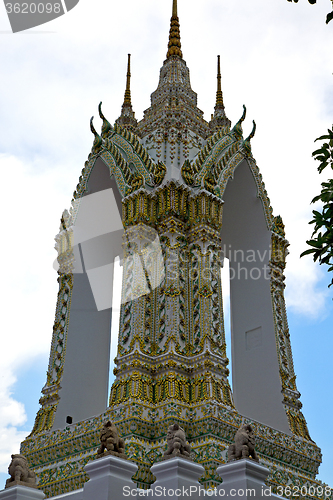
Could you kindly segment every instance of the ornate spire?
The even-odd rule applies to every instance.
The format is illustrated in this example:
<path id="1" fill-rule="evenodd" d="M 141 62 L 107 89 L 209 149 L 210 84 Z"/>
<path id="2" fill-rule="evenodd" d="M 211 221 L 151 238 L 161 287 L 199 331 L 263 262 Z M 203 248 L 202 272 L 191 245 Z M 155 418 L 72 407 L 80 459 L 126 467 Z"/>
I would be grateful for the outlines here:
<path id="1" fill-rule="evenodd" d="M 224 105 L 223 101 L 223 97 L 221 85 L 221 75 L 220 58 L 220 54 L 217 57 L 217 82 L 216 103 L 214 109 L 214 113 L 209 124 L 212 131 L 215 131 L 223 127 L 230 129 L 231 124 L 230 120 L 226 117 Z"/>
<path id="2" fill-rule="evenodd" d="M 127 67 L 126 84 L 126 88 L 124 96 L 124 101 L 123 105 L 131 106 L 131 101 L 130 82 L 131 75 L 130 70 L 130 62 L 131 54 L 128 54 L 128 63 Z"/>
<path id="3" fill-rule="evenodd" d="M 170 28 L 168 48 L 167 57 L 168 58 L 172 56 L 176 56 L 183 57 L 181 49 L 180 34 L 180 29 L 179 20 L 177 12 L 177 0 L 173 0 L 173 4 L 171 22 Z"/>
<path id="4" fill-rule="evenodd" d="M 135 118 L 135 114 L 132 108 L 131 98 L 130 83 L 131 74 L 130 71 L 130 60 L 131 54 L 128 54 L 127 72 L 126 79 L 126 87 L 124 96 L 124 100 L 120 117 L 116 121 L 117 124 L 125 128 L 127 128 L 135 132 L 137 127 L 137 121 Z"/>
<path id="5" fill-rule="evenodd" d="M 222 109 L 224 108 L 222 91 L 221 88 L 221 78 L 220 59 L 220 55 L 218 55 L 217 72 L 217 83 L 216 102 L 215 109 Z"/>

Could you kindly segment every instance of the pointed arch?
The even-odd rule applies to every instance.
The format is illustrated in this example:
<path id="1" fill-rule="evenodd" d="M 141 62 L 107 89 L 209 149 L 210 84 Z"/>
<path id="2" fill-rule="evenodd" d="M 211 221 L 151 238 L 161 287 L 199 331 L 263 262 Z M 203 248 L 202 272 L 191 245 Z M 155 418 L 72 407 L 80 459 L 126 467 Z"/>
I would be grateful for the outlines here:
<path id="1" fill-rule="evenodd" d="M 103 150 L 99 155 L 90 158 L 80 182 L 79 197 L 74 200 L 71 220 L 72 242 L 71 252 L 73 257 L 71 305 L 67 320 L 68 327 L 66 332 L 65 347 L 62 352 L 62 375 L 58 393 L 59 399 L 54 418 L 53 429 L 62 429 L 66 424 L 66 419 L 69 415 L 74 423 L 104 411 L 107 405 L 108 395 L 112 308 L 113 278 L 114 259 L 121 254 L 123 229 L 122 222 L 122 197 L 116 175 L 117 169 Z"/>
<path id="2" fill-rule="evenodd" d="M 271 212 L 264 209 L 266 205 L 261 198 L 263 191 L 260 177 L 253 175 L 253 163 L 243 157 L 239 162 L 237 157 L 228 167 L 221 188 L 224 202 L 222 228 L 221 236 L 223 253 L 229 259 L 230 275 L 230 301 L 233 392 L 236 408 L 240 413 L 281 431 L 290 433 L 287 417 L 282 402 L 281 385 L 271 299 L 269 270 L 271 233 L 268 222 Z"/>

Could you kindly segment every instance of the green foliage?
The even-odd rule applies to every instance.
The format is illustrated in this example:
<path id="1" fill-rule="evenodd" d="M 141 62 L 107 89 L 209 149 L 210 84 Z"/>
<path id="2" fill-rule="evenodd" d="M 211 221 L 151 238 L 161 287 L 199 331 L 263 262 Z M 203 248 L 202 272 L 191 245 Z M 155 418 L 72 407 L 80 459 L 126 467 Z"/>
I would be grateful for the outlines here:
<path id="1" fill-rule="evenodd" d="M 332 12 L 328 13 L 326 19 L 326 24 L 328 24 L 333 18 L 333 10 Z M 311 4 L 314 4 L 318 1 L 316 0 L 309 0 L 307 1 Z M 296 3 L 298 3 L 298 0 L 288 0 L 289 2 L 294 1 Z M 332 7 L 333 5 L 333 0 L 332 2 Z"/>
<path id="2" fill-rule="evenodd" d="M 313 254 L 313 261 L 319 261 L 319 264 L 326 264 L 329 266 L 328 271 L 333 273 L 333 179 L 329 179 L 328 181 L 321 184 L 322 188 L 320 194 L 312 199 L 312 204 L 320 200 L 323 204 L 322 212 L 313 209 L 313 219 L 308 223 L 316 225 L 312 234 L 312 238 L 306 242 L 311 248 L 302 253 L 301 257 L 308 254 Z M 316 141 L 325 140 L 320 149 L 315 150 L 311 155 L 321 164 L 317 167 L 320 174 L 328 165 L 333 171 L 333 125 L 331 130 L 328 129 L 328 134 L 322 136 L 316 139 Z M 333 277 L 330 283 L 329 287 L 333 285 Z"/>

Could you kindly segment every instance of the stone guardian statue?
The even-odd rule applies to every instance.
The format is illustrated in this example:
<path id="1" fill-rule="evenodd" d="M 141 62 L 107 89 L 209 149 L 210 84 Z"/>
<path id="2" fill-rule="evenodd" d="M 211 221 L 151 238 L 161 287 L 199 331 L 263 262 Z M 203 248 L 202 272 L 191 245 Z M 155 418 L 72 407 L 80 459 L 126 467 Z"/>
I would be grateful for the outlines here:
<path id="1" fill-rule="evenodd" d="M 228 462 L 235 460 L 246 458 L 249 458 L 259 463 L 259 459 L 256 453 L 254 445 L 255 445 L 255 439 L 253 434 L 253 430 L 250 424 L 245 424 L 239 429 L 238 429 L 235 435 L 235 441 L 229 446 L 228 451 Z"/>
<path id="2" fill-rule="evenodd" d="M 164 455 L 162 460 L 175 457 L 175 456 L 188 459 L 192 459 L 190 457 L 191 447 L 186 441 L 186 437 L 184 429 L 176 423 L 169 426 L 167 433 L 167 449 Z"/>
<path id="3" fill-rule="evenodd" d="M 123 439 L 119 436 L 118 431 L 114 423 L 111 423 L 111 421 L 105 421 L 101 430 L 100 435 L 100 440 L 101 444 L 97 451 L 98 459 L 106 455 L 112 455 L 117 456 L 121 458 L 127 459 L 125 452 L 125 443 Z"/>
<path id="4" fill-rule="evenodd" d="M 30 487 L 37 488 L 36 481 L 36 476 L 34 472 L 29 469 L 28 464 L 26 457 L 20 454 L 12 454 L 11 456 L 12 460 L 8 468 L 8 472 L 11 477 L 6 480 L 5 488 L 8 488 L 12 486 L 18 485 Z"/>

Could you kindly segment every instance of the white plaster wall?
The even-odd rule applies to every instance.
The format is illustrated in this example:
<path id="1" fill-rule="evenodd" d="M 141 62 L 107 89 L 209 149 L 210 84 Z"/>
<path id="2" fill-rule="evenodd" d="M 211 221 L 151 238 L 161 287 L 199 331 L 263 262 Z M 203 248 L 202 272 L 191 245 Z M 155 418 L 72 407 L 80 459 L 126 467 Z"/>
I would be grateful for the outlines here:
<path id="1" fill-rule="evenodd" d="M 114 179 L 110 179 L 109 171 L 101 160 L 97 160 L 88 184 L 88 194 L 82 198 L 77 219 L 74 228 L 74 241 L 75 267 L 73 277 L 74 284 L 70 312 L 64 368 L 59 394 L 60 398 L 53 428 L 60 429 L 66 427 L 66 417 L 71 416 L 74 423 L 106 411 L 108 396 L 109 366 L 110 351 L 113 278 L 113 268 L 114 258 L 121 254 L 122 228 L 120 207 L 121 203 Z"/>
<path id="2" fill-rule="evenodd" d="M 232 373 L 233 392 L 236 409 L 243 415 L 285 432 L 290 433 L 286 415 L 283 407 L 273 318 L 268 269 L 271 233 L 267 228 L 262 203 L 257 194 L 255 182 L 245 159 L 236 169 L 234 179 L 229 180 L 223 197 L 224 205 L 222 232 L 222 247 L 226 257 L 230 258 L 230 294 Z"/>

